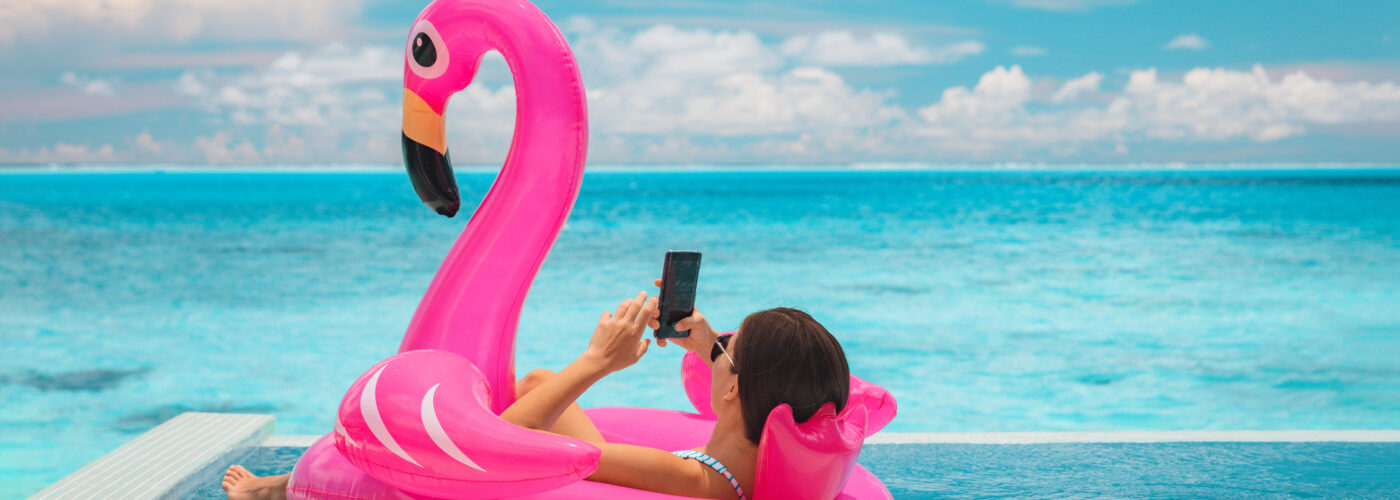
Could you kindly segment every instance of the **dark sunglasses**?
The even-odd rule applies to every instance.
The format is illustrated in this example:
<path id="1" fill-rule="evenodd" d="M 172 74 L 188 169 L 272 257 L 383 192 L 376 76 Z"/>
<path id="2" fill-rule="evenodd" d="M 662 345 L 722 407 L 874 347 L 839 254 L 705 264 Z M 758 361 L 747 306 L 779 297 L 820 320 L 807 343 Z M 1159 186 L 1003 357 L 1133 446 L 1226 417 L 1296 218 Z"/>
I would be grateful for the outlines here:
<path id="1" fill-rule="evenodd" d="M 733 334 L 725 334 L 717 337 L 710 353 L 711 363 L 716 362 L 718 357 L 722 354 L 730 361 L 732 367 L 737 367 L 732 356 L 728 353 L 727 348 L 730 340 L 733 336 Z"/>

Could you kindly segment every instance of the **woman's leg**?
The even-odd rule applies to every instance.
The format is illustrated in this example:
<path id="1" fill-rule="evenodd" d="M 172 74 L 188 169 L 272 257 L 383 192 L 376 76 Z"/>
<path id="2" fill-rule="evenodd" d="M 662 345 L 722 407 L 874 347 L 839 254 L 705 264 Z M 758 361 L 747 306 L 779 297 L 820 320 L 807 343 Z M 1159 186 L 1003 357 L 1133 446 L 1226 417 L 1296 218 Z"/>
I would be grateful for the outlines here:
<path id="1" fill-rule="evenodd" d="M 547 430 L 553 433 L 567 436 L 597 444 L 605 442 L 604 438 L 576 401 L 571 404 L 560 415 L 553 427 Z M 537 369 L 530 372 L 516 383 L 516 394 L 518 398 L 542 384 L 556 373 L 551 370 L 545 369 Z"/>

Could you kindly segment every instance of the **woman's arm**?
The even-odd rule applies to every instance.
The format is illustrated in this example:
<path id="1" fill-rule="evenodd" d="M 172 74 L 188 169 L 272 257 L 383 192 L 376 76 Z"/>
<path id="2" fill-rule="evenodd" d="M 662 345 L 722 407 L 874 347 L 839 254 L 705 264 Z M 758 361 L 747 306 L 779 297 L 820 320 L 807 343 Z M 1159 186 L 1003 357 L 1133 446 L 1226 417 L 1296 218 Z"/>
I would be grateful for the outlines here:
<path id="1" fill-rule="evenodd" d="M 644 292 L 620 304 L 616 312 L 603 314 L 586 351 L 565 368 L 522 396 L 502 414 L 502 418 L 517 425 L 545 432 L 552 428 L 563 412 L 589 387 L 608 374 L 634 364 L 647 350 L 650 339 L 642 339 L 645 328 L 656 321 L 658 304 L 656 299 L 648 300 Z M 587 479 L 668 494 L 726 499 L 733 497 L 733 489 L 697 461 L 684 459 L 662 450 L 644 447 L 590 440 L 602 453 L 598 467 Z"/>
<path id="2" fill-rule="evenodd" d="M 736 495 L 733 487 L 698 461 L 685 459 L 665 451 L 648 447 L 611 443 L 606 443 L 599 447 L 603 453 L 597 469 L 587 480 L 674 495 L 705 498 L 730 499 Z"/>
<path id="3" fill-rule="evenodd" d="M 648 349 L 650 339 L 641 339 L 647 323 L 657 315 L 657 298 L 648 300 L 646 292 L 640 292 L 637 297 L 624 301 L 614 313 L 604 312 L 585 352 L 556 375 L 523 396 L 503 412 L 501 416 L 504 420 L 526 428 L 543 430 L 551 428 L 562 412 L 592 385 L 608 374 L 634 364 Z"/>

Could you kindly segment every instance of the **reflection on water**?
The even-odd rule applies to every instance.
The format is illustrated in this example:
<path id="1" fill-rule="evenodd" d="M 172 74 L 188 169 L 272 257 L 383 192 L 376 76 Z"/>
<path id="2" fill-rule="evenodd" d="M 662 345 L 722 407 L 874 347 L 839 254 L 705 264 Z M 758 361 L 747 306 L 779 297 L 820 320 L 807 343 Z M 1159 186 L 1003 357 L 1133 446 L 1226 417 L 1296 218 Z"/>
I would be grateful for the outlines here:
<path id="1" fill-rule="evenodd" d="M 129 378 L 143 375 L 151 370 L 148 368 L 137 368 L 133 369 L 90 369 L 46 374 L 42 373 L 30 374 L 23 377 L 17 377 L 18 383 L 30 387 L 41 390 L 97 392 L 114 387 Z"/>

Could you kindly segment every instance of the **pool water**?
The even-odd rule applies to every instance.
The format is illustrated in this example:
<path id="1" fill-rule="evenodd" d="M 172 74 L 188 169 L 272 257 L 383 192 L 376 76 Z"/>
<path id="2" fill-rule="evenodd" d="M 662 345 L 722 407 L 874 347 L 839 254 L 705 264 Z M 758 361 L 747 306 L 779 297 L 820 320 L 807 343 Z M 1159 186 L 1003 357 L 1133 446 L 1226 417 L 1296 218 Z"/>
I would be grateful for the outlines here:
<path id="1" fill-rule="evenodd" d="M 840 338 L 855 374 L 889 388 L 900 404 L 890 432 L 1272 429 L 1397 429 L 1400 422 L 1400 170 L 1097 171 L 759 170 L 613 171 L 588 173 L 571 217 L 531 290 L 520 325 L 517 369 L 561 368 L 584 348 L 599 313 L 643 289 L 659 274 L 665 249 L 704 251 L 697 304 L 719 327 L 732 329 L 749 311 L 783 304 L 806 308 Z M 0 450 L 0 498 L 28 495 L 183 410 L 275 413 L 279 433 L 323 434 L 345 389 L 365 368 L 395 352 L 414 307 L 468 217 L 442 218 L 421 205 L 402 172 L 187 172 L 47 173 L 0 173 Z M 689 408 L 680 384 L 678 350 L 654 348 L 642 362 L 599 383 L 581 403 Z M 494 172 L 460 172 L 465 213 L 486 193 Z"/>
<path id="2" fill-rule="evenodd" d="M 1008 445 L 962 444 L 873 446 L 863 451 L 860 462 L 881 477 L 896 499 L 923 498 L 1248 498 L 1315 497 L 1388 498 L 1400 495 L 1400 443 L 1060 443 Z"/>
<path id="3" fill-rule="evenodd" d="M 1400 443 L 1065 443 L 1043 444 L 898 444 L 866 445 L 858 462 L 880 477 L 896 499 L 942 498 L 1245 498 L 1312 497 L 1389 498 L 1400 495 Z M 288 474 L 304 448 L 259 448 L 243 462 L 255 475 Z M 201 498 L 213 500 L 226 498 L 219 484 L 221 476 L 199 479 Z"/>

